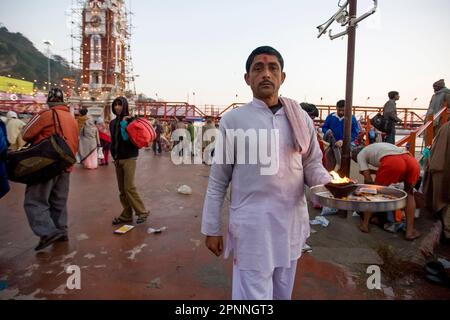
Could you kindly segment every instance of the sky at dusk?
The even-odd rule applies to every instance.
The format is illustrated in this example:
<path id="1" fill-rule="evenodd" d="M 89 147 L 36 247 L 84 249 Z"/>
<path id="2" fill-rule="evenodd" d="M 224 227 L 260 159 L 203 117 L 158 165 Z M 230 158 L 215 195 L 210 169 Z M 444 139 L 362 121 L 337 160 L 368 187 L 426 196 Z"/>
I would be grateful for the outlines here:
<path id="1" fill-rule="evenodd" d="M 234 102 L 248 102 L 252 97 L 251 90 L 244 82 L 245 62 L 251 50 L 261 45 L 271 45 L 281 52 L 285 61 L 286 80 L 280 91 L 283 96 L 319 104 L 335 104 L 337 100 L 345 97 L 347 37 L 331 41 L 327 35 L 317 38 L 317 26 L 329 19 L 338 9 L 338 1 L 334 0 L 230 0 L 226 1 L 200 0 L 185 1 L 179 0 L 151 1 L 134 0 L 125 2 L 134 13 L 133 18 L 132 56 L 137 77 L 136 90 L 154 98 L 158 97 L 167 101 L 187 101 L 200 106 L 205 105 L 226 106 Z M 381 106 L 387 99 L 387 92 L 393 90 L 401 92 L 398 107 L 427 107 L 432 93 L 432 83 L 443 78 L 450 84 L 450 44 L 448 40 L 450 1 L 446 0 L 419 1 L 415 0 L 380 0 L 375 14 L 363 21 L 357 29 L 354 98 L 354 105 L 366 105 Z M 71 0 L 0 0 L 0 22 L 12 32 L 20 32 L 30 39 L 39 50 L 44 51 L 43 40 L 51 40 L 54 44 L 51 51 L 71 60 L 70 17 Z M 372 5 L 374 1 L 360 0 L 358 4 L 358 15 L 366 12 Z M 335 22 L 331 27 L 334 33 L 344 30 Z"/>

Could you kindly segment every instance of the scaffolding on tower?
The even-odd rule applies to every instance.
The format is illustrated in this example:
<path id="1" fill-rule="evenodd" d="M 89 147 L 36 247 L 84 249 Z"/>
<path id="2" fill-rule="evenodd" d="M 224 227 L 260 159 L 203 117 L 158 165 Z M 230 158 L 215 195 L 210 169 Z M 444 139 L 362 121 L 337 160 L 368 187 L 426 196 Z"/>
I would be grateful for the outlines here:
<path id="1" fill-rule="evenodd" d="M 63 79 L 68 83 L 72 84 L 73 89 L 65 92 L 67 98 L 79 95 L 81 90 L 81 83 L 80 74 L 82 70 L 81 51 L 82 36 L 83 28 L 82 24 L 83 8 L 85 1 L 83 0 L 71 0 L 70 8 L 66 11 L 67 25 L 70 31 L 70 51 L 71 53 L 69 66 L 70 68 L 70 77 Z"/>
<path id="2" fill-rule="evenodd" d="M 98 114 L 118 96 L 123 95 L 129 99 L 130 106 L 133 110 L 135 93 L 135 78 L 131 50 L 131 37 L 133 29 L 131 8 L 129 1 L 119 0 L 71 0 L 70 19 L 71 45 L 72 56 L 71 67 L 77 71 L 81 71 L 81 75 L 77 78 L 81 81 L 77 96 L 80 106 L 88 108 L 92 112 Z"/>
<path id="3" fill-rule="evenodd" d="M 125 91 L 133 94 L 131 95 L 136 96 L 136 91 L 135 78 L 133 62 L 131 51 L 131 47 L 132 47 L 131 43 L 134 26 L 132 20 L 134 14 L 131 9 L 131 0 L 129 2 L 129 9 L 125 11 L 126 27 L 127 25 L 126 36 L 126 41 L 125 48 L 126 46 L 125 65 L 125 72 L 126 76 L 125 79 Z"/>
<path id="4" fill-rule="evenodd" d="M 71 45 L 71 61 L 70 66 L 71 70 L 80 70 L 82 67 L 82 58 L 81 54 L 82 36 L 82 13 L 85 2 L 84 0 L 72 0 L 70 10 L 67 15 L 69 16 Z"/>

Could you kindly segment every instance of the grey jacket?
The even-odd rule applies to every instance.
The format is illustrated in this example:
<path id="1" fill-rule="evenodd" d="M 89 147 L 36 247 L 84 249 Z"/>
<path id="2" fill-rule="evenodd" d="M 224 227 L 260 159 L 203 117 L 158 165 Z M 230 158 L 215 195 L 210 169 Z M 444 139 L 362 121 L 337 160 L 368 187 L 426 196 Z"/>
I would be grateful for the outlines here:
<path id="1" fill-rule="evenodd" d="M 439 112 L 443 105 L 446 100 L 450 105 L 450 89 L 449 89 L 445 87 L 438 91 L 432 96 L 429 107 L 427 111 L 426 115 L 433 115 Z"/>
<path id="2" fill-rule="evenodd" d="M 390 120 L 397 123 L 402 121 L 399 117 L 398 119 L 397 113 L 395 100 L 391 99 L 390 100 L 386 102 L 383 108 L 383 116 L 388 120 Z"/>

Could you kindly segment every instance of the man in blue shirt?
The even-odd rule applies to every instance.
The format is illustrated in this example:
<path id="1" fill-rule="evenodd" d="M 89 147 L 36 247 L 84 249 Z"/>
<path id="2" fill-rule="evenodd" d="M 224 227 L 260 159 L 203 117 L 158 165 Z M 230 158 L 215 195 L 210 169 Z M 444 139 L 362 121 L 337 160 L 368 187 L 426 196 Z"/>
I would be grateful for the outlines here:
<path id="1" fill-rule="evenodd" d="M 323 126 L 322 127 L 322 131 L 324 135 L 324 140 L 330 144 L 330 148 L 328 150 L 326 154 L 327 162 L 327 170 L 338 170 L 340 167 L 341 153 L 341 149 L 343 144 L 344 132 L 344 122 L 345 100 L 339 100 L 336 105 L 336 112 L 332 113 L 327 117 Z M 355 147 L 354 142 L 358 135 L 359 131 L 358 124 L 356 119 L 354 115 L 352 115 L 351 138 L 351 144 L 352 148 Z"/>

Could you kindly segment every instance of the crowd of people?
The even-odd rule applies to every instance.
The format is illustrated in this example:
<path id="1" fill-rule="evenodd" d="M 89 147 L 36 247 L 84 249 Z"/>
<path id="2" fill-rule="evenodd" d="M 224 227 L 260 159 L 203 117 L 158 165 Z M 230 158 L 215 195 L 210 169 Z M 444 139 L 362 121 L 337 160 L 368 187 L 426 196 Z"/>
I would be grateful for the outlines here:
<path id="1" fill-rule="evenodd" d="M 120 97 L 114 100 L 111 107 L 112 112 L 115 116 L 114 120 L 108 121 L 109 115 L 98 117 L 90 116 L 88 108 L 81 108 L 73 117 L 68 106 L 64 102 L 64 94 L 60 89 L 54 88 L 48 94 L 47 102 L 49 109 L 41 112 L 25 122 L 18 117 L 17 113 L 10 111 L 6 114 L 6 119 L 0 121 L 0 198 L 10 191 L 6 167 L 7 153 L 23 150 L 29 145 L 36 145 L 45 138 L 57 133 L 62 135 L 68 143 L 80 167 L 89 170 L 93 170 L 110 164 L 110 156 L 113 157 L 119 192 L 119 198 L 123 208 L 122 213 L 111 221 L 113 225 L 133 222 L 133 211 L 136 215 L 136 223 L 144 223 L 150 213 L 146 208 L 134 184 L 137 157 L 140 150 L 129 140 L 125 127 L 134 119 L 128 109 L 128 102 L 126 98 Z M 69 190 L 70 173 L 74 170 L 73 165 L 53 179 L 38 184 L 27 184 L 25 195 L 24 207 L 31 229 L 41 239 L 35 249 L 40 251 L 56 241 L 67 241 L 67 202 Z M 182 117 L 175 117 L 169 121 L 151 120 L 156 133 L 156 139 L 148 146 L 147 150 L 153 149 L 155 155 L 160 155 L 164 152 L 170 152 L 178 141 L 172 141 L 172 132 L 178 129 L 186 129 L 191 133 L 192 141 L 195 134 L 201 134 L 194 130 L 193 122 Z M 205 128 L 215 128 L 212 119 L 207 119 Z M 57 116 L 57 121 L 53 116 L 54 111 Z"/>
<path id="2" fill-rule="evenodd" d="M 297 264 L 310 232 L 309 217 L 305 188 L 331 182 L 329 170 L 339 170 L 344 136 L 344 99 L 336 102 L 336 112 L 331 113 L 320 128 L 315 127 L 313 119 L 318 116 L 317 107 L 308 103 L 299 104 L 294 100 L 280 96 L 278 92 L 286 77 L 283 58 L 277 50 L 264 45 L 255 49 L 247 58 L 245 80 L 253 94 L 253 100 L 246 105 L 226 113 L 220 121 L 219 131 L 225 142 L 230 130 L 279 130 L 278 170 L 272 174 L 261 174 L 265 167 L 261 162 L 251 167 L 245 163 L 219 163 L 213 161 L 204 202 L 201 231 L 204 235 L 207 248 L 217 256 L 233 254 L 232 299 L 291 299 Z M 0 120 L 0 197 L 8 192 L 6 169 L 7 149 L 13 152 L 20 149 L 27 143 L 34 145 L 56 133 L 61 134 L 82 167 L 90 170 L 109 165 L 109 154 L 113 157 L 122 212 L 111 221 L 113 225 L 132 223 L 136 214 L 136 224 L 145 223 L 150 214 L 134 184 L 139 148 L 131 141 L 126 129 L 134 119 L 130 111 L 126 97 L 118 97 L 112 102 L 111 109 L 115 117 L 110 122 L 106 116 L 94 119 L 85 108 L 81 109 L 74 119 L 60 89 L 52 89 L 48 95 L 49 110 L 41 111 L 25 125 L 14 112 L 8 112 L 6 125 Z M 396 110 L 399 93 L 392 91 L 388 93 L 389 101 L 384 105 L 383 115 L 390 124 L 384 142 L 371 141 L 365 146 L 362 126 L 353 115 L 351 122 L 351 152 L 366 183 L 387 186 L 400 183 L 407 194 L 405 239 L 414 240 L 421 236 L 414 224 L 416 206 L 415 195 L 421 188 L 417 185 L 420 174 L 419 162 L 406 150 L 395 146 L 395 125 L 401 123 Z M 67 241 L 68 200 L 70 177 L 74 167 L 70 167 L 55 178 L 26 186 L 24 207 L 31 229 L 40 239 L 35 249 L 41 250 L 58 241 Z M 445 234 L 449 236 L 450 196 L 449 191 L 450 131 L 448 123 L 441 127 L 435 126 L 437 134 L 429 159 L 424 193 L 430 192 L 430 206 L 442 215 Z M 212 119 L 208 119 L 200 131 L 192 122 L 178 116 L 170 121 L 152 120 L 157 137 L 148 147 L 156 156 L 169 151 L 188 137 L 193 145 L 196 136 L 217 127 Z M 449 99 L 449 93 L 441 79 L 434 85 L 435 93 L 430 104 L 429 114 L 436 114 Z M 222 209 L 228 186 L 232 193 L 226 243 L 223 239 Z M 362 212 L 360 230 L 368 233 L 373 213 Z M 190 133 L 173 142 L 173 132 L 180 128 Z M 207 146 L 202 138 L 198 147 L 191 148 L 193 157 Z M 59 126 L 55 125 L 54 114 L 58 117 Z M 215 153 L 228 151 L 216 148 Z"/>

